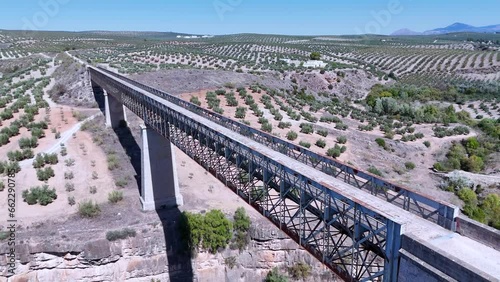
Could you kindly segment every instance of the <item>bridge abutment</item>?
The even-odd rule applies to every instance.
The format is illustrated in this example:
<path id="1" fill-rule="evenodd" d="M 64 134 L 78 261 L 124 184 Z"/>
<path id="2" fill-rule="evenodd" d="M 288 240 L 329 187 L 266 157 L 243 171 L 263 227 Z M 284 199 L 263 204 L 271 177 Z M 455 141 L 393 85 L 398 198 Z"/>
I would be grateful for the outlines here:
<path id="1" fill-rule="evenodd" d="M 122 124 L 127 122 L 127 118 L 125 112 L 125 106 L 116 98 L 112 95 L 109 95 L 106 90 L 103 89 L 104 98 L 105 112 L 106 123 L 106 127 L 118 128 Z"/>
<path id="2" fill-rule="evenodd" d="M 175 152 L 171 142 L 163 137 L 150 127 L 145 125 L 141 125 L 142 147 L 141 153 L 142 169 L 141 185 L 142 187 L 141 199 L 142 209 L 147 211 L 183 205 L 183 198 L 179 190 L 177 171 L 175 165 Z"/>

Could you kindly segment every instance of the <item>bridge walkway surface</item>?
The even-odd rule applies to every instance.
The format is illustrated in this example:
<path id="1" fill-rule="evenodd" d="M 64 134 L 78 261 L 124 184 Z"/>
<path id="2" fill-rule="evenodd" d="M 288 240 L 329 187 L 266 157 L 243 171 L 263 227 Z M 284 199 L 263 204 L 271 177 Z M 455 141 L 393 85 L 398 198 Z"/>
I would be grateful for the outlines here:
<path id="1" fill-rule="evenodd" d="M 444 276 L 479 277 L 484 281 L 497 281 L 500 277 L 500 252 L 473 240 L 462 236 L 414 214 L 404 210 L 379 198 L 285 155 L 175 104 L 117 77 L 94 68 L 91 68 L 97 82 L 104 87 L 113 87 L 124 96 L 122 101 L 138 99 L 129 105 L 136 109 L 136 113 L 148 123 L 155 124 L 152 113 L 156 111 L 157 117 L 169 115 L 168 121 L 175 123 L 175 117 L 179 117 L 196 125 L 197 130 L 216 133 L 229 142 L 227 148 L 236 145 L 273 165 L 282 169 L 284 174 L 290 173 L 300 180 L 316 188 L 324 194 L 316 197 L 313 201 L 325 203 L 325 195 L 331 196 L 334 202 L 339 200 L 356 208 L 359 212 L 351 216 L 370 215 L 371 219 L 358 221 L 348 228 L 351 232 L 346 231 L 352 238 L 357 225 L 370 224 L 374 220 L 385 225 L 382 231 L 370 230 L 372 238 L 381 238 L 387 240 L 382 247 L 382 256 L 385 261 L 384 268 L 391 268 L 383 277 L 384 281 L 397 281 L 398 265 L 393 259 L 399 259 L 399 253 L 403 251 L 409 256 L 413 254 L 419 258 L 419 252 L 433 252 L 432 256 L 445 258 L 453 263 L 449 264 L 461 269 L 452 269 L 447 273 L 441 269 L 439 265 L 432 265 L 442 271 Z M 335 267 L 335 262 L 325 263 L 324 258 L 330 254 L 318 255 L 314 246 L 308 245 L 310 237 L 317 235 L 320 230 L 316 229 L 306 236 L 300 233 L 296 241 L 310 251 L 336 272 L 346 273 Z M 183 130 L 195 136 L 185 124 L 180 124 L 174 129 L 169 129 L 167 133 L 161 132 L 183 151 L 192 154 L 173 133 Z M 280 227 L 287 229 L 282 224 L 290 223 L 294 218 L 287 222 L 277 222 L 275 218 L 270 216 L 270 210 L 262 206 L 257 209 Z M 370 247 L 367 242 L 371 238 L 366 237 L 353 239 L 351 248 Z M 352 275 L 350 281 L 365 281 L 374 280 L 370 275 L 362 277 Z M 155 105 L 153 110 L 145 110 L 144 105 L 148 104 Z M 325 217 L 330 206 L 322 205 L 326 209 L 321 211 Z M 299 202 L 301 213 L 304 208 L 302 196 Z M 399 272 L 400 279 L 406 273 Z M 282 193 L 284 184 L 280 184 Z M 334 252 L 343 252 L 340 248 Z M 106 82 L 113 86 L 105 86 Z M 336 224 L 331 226 L 342 228 Z M 397 248 L 396 252 L 390 248 Z M 308 190 L 311 194 L 314 190 Z M 323 217 L 322 222 L 327 220 Z"/>

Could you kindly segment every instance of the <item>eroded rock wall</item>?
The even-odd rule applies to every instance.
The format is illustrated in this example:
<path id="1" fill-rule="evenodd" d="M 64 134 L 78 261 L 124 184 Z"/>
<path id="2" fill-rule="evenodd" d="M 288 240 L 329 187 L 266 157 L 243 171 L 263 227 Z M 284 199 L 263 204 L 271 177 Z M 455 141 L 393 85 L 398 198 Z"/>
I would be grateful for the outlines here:
<path id="1" fill-rule="evenodd" d="M 270 269 L 278 266 L 284 273 L 287 267 L 291 266 L 298 262 L 304 262 L 312 267 L 312 275 L 305 281 L 335 281 L 330 271 L 303 249 L 276 228 L 257 226 L 253 226 L 251 233 L 251 242 L 247 249 L 242 252 L 228 249 L 215 255 L 204 252 L 199 253 L 192 259 L 183 260 L 181 255 L 166 245 L 163 231 L 140 232 L 134 237 L 123 240 L 111 242 L 105 239 L 96 239 L 84 243 L 56 242 L 48 240 L 44 242 L 22 244 L 16 247 L 16 274 L 8 280 L 13 282 L 30 281 L 139 281 L 150 282 L 152 278 L 165 281 L 262 281 Z M 7 281 L 7 262 L 8 246 L 4 242 L 0 248 L 0 281 Z M 235 263 L 232 268 L 225 263 L 227 257 L 235 257 Z"/>

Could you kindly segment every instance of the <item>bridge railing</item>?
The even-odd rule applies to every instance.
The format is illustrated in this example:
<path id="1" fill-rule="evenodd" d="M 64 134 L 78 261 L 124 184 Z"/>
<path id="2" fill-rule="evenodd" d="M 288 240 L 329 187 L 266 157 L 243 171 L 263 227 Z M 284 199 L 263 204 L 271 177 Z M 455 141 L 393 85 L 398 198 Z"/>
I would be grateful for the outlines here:
<path id="1" fill-rule="evenodd" d="M 448 203 L 426 196 L 406 187 L 392 183 L 368 172 L 362 171 L 329 157 L 315 153 L 307 149 L 276 137 L 272 135 L 253 128 L 237 121 L 203 108 L 165 92 L 143 84 L 121 75 L 99 67 L 99 70 L 125 81 L 133 85 L 156 95 L 176 105 L 180 106 L 234 131 L 239 133 L 286 155 L 336 178 L 340 179 L 353 186 L 368 192 L 397 206 L 450 230 L 455 231 L 457 218 L 459 213 L 457 207 Z"/>
<path id="2" fill-rule="evenodd" d="M 238 134 L 224 127 L 208 122 L 206 118 L 151 94 L 145 95 L 146 90 L 131 87 L 116 80 L 116 78 L 91 69 L 93 80 L 119 94 L 123 104 L 144 120 L 146 124 L 154 129 L 231 188 L 234 192 L 247 201 L 292 238 L 347 281 L 395 281 L 397 276 L 399 250 L 401 241 L 402 225 L 393 219 L 398 212 L 397 208 L 388 209 L 376 208 L 382 202 L 363 193 L 349 189 L 347 184 L 322 174 L 300 163 L 281 159 L 282 155 L 269 148 L 256 143 L 250 144 Z"/>

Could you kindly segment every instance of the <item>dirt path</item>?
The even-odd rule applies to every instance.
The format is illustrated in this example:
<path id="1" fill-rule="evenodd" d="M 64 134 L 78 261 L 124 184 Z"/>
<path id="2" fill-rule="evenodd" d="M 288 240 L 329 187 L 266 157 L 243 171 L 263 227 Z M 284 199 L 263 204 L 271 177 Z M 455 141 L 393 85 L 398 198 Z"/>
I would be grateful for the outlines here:
<path id="1" fill-rule="evenodd" d="M 39 153 L 50 154 L 55 153 L 61 149 L 61 144 L 65 144 L 73 135 L 74 134 L 79 131 L 83 123 L 92 120 L 100 114 L 95 114 L 76 124 L 71 128 L 65 132 L 61 133 L 61 138 L 55 140 L 51 147 L 42 151 L 42 152 Z M 25 160 L 19 163 L 22 168 L 26 167 L 31 165 L 34 159 L 34 158 L 26 160 Z"/>
<path id="2" fill-rule="evenodd" d="M 87 64 L 84 61 L 69 53 L 69 51 L 66 51 L 65 54 L 66 54 L 76 61 L 83 65 Z"/>

